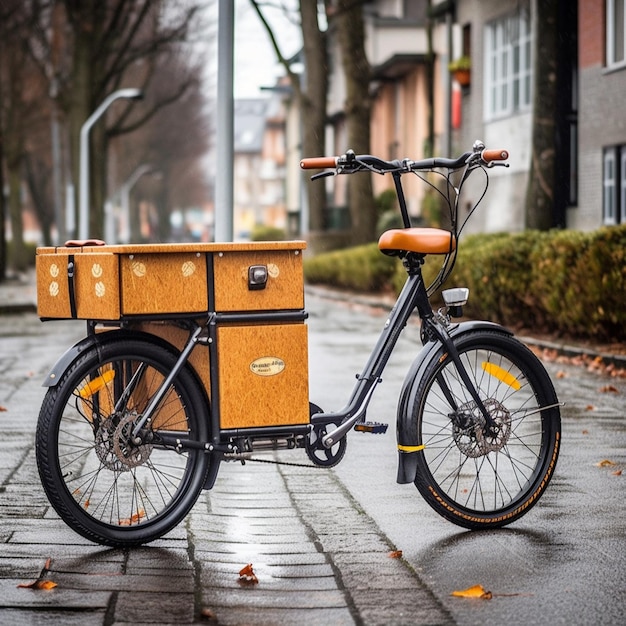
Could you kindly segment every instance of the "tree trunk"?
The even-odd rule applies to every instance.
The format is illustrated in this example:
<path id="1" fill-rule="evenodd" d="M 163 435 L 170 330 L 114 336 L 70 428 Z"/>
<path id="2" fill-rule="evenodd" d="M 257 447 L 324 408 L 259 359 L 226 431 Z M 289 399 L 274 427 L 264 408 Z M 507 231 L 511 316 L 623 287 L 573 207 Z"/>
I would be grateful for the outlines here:
<path id="1" fill-rule="evenodd" d="M 21 272 L 27 269 L 29 261 L 23 237 L 22 204 L 21 199 L 22 184 L 21 159 L 17 159 L 7 164 L 9 193 L 9 206 L 12 235 L 12 243 L 10 263 L 14 270 Z"/>
<path id="2" fill-rule="evenodd" d="M 75 198 L 74 204 L 76 212 L 75 227 L 75 232 L 67 234 L 77 236 L 80 231 L 79 201 L 80 193 L 80 133 L 82 126 L 89 116 L 93 108 L 90 69 L 91 48 L 89 39 L 81 30 L 77 31 L 73 54 L 71 89 L 68 94 L 68 109 L 67 113 L 70 141 L 70 169 L 73 181 Z"/>
<path id="3" fill-rule="evenodd" d="M 309 0 L 300 0 L 300 7 L 303 42 L 304 63 L 306 68 L 306 81 L 304 90 L 300 95 L 300 104 L 303 134 L 302 139 L 302 157 L 325 156 L 325 133 L 328 79 L 327 35 L 319 29 L 317 13 L 317 3 Z M 313 182 L 308 180 L 306 186 L 309 215 L 309 223 L 302 226 L 305 230 L 320 231 L 325 228 L 326 194 L 324 185 L 321 181 Z"/>
<path id="4" fill-rule="evenodd" d="M 106 200 L 107 188 L 108 140 L 106 135 L 105 122 L 105 113 L 90 131 L 90 173 L 89 216 L 89 237 L 103 239 L 104 215 L 104 205 Z"/>
<path id="5" fill-rule="evenodd" d="M 370 66 L 365 54 L 364 39 L 363 4 L 349 0 L 339 0 L 337 7 L 337 32 L 341 50 L 342 62 L 346 83 L 346 99 L 345 108 L 347 128 L 348 146 L 358 154 L 370 153 L 370 130 L 371 104 L 369 89 Z M 373 196 L 371 175 L 358 174 L 349 177 L 348 191 L 351 222 L 351 244 L 356 245 L 372 241 L 375 235 L 376 219 L 376 210 Z"/>
<path id="6" fill-rule="evenodd" d="M 557 21 L 559 0 L 543 0 L 536 3 L 538 15 L 535 21 L 537 25 L 535 42 L 533 122 L 532 135 L 532 151 L 526 199 L 526 227 L 532 229 L 546 230 L 554 226 L 554 201 L 556 154 L 556 135 L 558 56 L 558 25 Z"/>
<path id="7" fill-rule="evenodd" d="M 6 212 L 6 206 L 4 190 L 4 131 L 2 127 L 3 121 L 0 116 L 0 283 L 4 281 L 6 277 L 7 253 L 7 246 L 5 228 L 4 228 Z M 2 94 L 0 91 L 0 105 L 2 102 Z"/>

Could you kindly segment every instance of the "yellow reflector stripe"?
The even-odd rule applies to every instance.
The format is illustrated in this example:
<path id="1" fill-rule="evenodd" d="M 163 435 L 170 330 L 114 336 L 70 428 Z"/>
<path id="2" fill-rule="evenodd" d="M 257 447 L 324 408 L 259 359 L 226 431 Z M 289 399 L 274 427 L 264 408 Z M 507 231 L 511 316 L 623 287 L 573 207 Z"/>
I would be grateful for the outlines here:
<path id="1" fill-rule="evenodd" d="M 84 399 L 89 398 L 100 390 L 115 377 L 115 371 L 111 369 L 90 381 L 79 390 L 80 397 Z"/>
<path id="2" fill-rule="evenodd" d="M 520 390 L 521 386 L 520 382 L 511 374 L 499 366 L 489 362 L 483 362 L 482 367 L 484 371 L 516 390 Z"/>
<path id="3" fill-rule="evenodd" d="M 398 444 L 398 450 L 408 453 L 421 451 L 421 450 L 425 449 L 425 445 L 409 446 L 402 445 Z"/>

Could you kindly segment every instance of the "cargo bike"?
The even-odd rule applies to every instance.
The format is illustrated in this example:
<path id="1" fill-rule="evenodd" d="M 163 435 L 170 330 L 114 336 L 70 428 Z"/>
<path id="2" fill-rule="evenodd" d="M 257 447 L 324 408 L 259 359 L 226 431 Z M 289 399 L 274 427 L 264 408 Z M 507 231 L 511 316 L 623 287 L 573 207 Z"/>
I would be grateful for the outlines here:
<path id="1" fill-rule="evenodd" d="M 343 156 L 302 159 L 301 168 L 324 170 L 313 177 L 371 172 L 393 176 L 404 227 L 385 231 L 378 243 L 381 252 L 401 258 L 408 278 L 343 409 L 329 412 L 308 400 L 307 330 L 302 265 L 304 242 L 215 243 L 110 245 L 97 241 L 80 241 L 37 250 L 38 313 L 42 319 L 86 319 L 87 336 L 63 354 L 47 376 L 36 436 L 36 454 L 42 485 L 54 509 L 73 530 L 96 543 L 122 547 L 148 543 L 173 529 L 189 512 L 202 490 L 213 487 L 221 462 L 247 460 L 251 453 L 280 449 L 303 450 L 312 466 L 332 467 L 343 458 L 349 431 L 384 432 L 386 425 L 367 421 L 366 410 L 399 336 L 414 311 L 419 315 L 422 346 L 406 376 L 397 407 L 398 483 L 413 483 L 431 507 L 449 521 L 468 529 L 497 528 L 519 519 L 539 500 L 555 470 L 560 441 L 560 406 L 550 379 L 540 361 L 504 327 L 485 321 L 458 321 L 469 293 L 462 287 L 442 291 L 445 306 L 435 312 L 428 297 L 441 286 L 453 267 L 463 223 L 458 220 L 459 195 L 469 176 L 482 171 L 486 192 L 490 167 L 505 164 L 509 154 L 477 143 L 457 159 L 387 160 L 348 152 Z M 403 175 L 417 175 L 437 190 L 450 207 L 450 229 L 412 227 L 401 182 Z M 442 259 L 440 272 L 428 287 L 421 269 L 427 254 Z M 433 174 L 438 174 L 444 184 L 433 184 Z"/>

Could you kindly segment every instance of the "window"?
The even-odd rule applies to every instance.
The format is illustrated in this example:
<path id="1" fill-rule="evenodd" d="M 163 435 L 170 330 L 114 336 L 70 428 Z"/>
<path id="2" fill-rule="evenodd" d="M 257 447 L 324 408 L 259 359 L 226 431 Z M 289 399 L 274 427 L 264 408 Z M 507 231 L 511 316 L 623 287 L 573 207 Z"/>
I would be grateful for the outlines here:
<path id="1" fill-rule="evenodd" d="M 607 0 L 606 13 L 606 65 L 609 67 L 616 65 L 623 65 L 626 61 L 626 13 L 625 8 L 626 0 Z"/>
<path id="2" fill-rule="evenodd" d="M 613 225 L 622 223 L 626 223 L 626 146 L 616 146 L 604 150 L 603 163 L 603 224 L 608 225 Z"/>
<path id="3" fill-rule="evenodd" d="M 485 40 L 486 114 L 489 119 L 507 116 L 517 112 L 530 110 L 531 102 L 531 78 L 532 74 L 531 55 L 531 35 L 529 14 L 526 10 L 521 10 L 518 14 L 499 19 L 486 25 L 485 30 Z"/>

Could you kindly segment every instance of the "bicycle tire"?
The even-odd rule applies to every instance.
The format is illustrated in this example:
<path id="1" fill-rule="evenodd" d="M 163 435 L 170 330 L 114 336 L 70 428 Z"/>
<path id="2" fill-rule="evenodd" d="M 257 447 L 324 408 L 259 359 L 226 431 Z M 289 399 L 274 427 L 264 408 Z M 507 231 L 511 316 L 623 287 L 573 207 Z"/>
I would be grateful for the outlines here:
<path id="1" fill-rule="evenodd" d="M 39 416 L 36 438 L 36 457 L 41 481 L 50 503 L 62 519 L 77 533 L 96 543 L 117 547 L 129 547 L 151 542 L 173 529 L 189 512 L 201 492 L 210 464 L 210 456 L 196 449 L 179 452 L 148 439 L 140 446 L 129 445 L 128 435 L 135 417 L 144 410 L 159 384 L 172 369 L 177 359 L 175 351 L 162 342 L 133 338 L 124 332 L 124 336 L 87 349 L 61 376 L 59 382 L 46 393 Z M 192 371 L 186 365 L 175 379 L 155 411 L 149 433 L 153 436 L 165 431 L 200 441 L 207 441 L 208 421 L 205 397 Z M 113 408 L 123 389 L 132 386 L 132 391 L 122 410 Z M 134 382 L 129 386 L 133 374 L 138 372 Z"/>
<path id="2" fill-rule="evenodd" d="M 443 517 L 462 527 L 474 530 L 504 526 L 520 518 L 535 505 L 545 490 L 554 472 L 560 447 L 560 410 L 552 382 L 540 361 L 527 347 L 511 336 L 498 332 L 479 330 L 464 334 L 455 339 L 455 345 L 484 405 L 498 426 L 496 431 L 486 432 L 484 417 L 461 380 L 452 360 L 443 347 L 437 351 L 427 366 L 417 391 L 413 408 L 418 444 L 425 447 L 418 455 L 415 485 L 428 504 Z M 450 389 L 456 407 L 444 396 L 443 387 Z"/>

